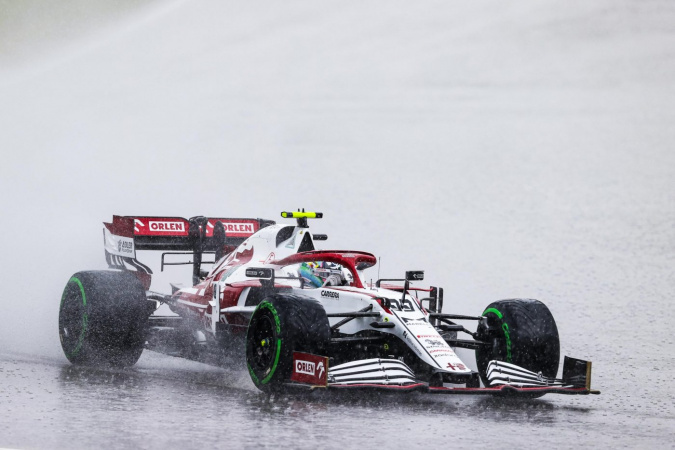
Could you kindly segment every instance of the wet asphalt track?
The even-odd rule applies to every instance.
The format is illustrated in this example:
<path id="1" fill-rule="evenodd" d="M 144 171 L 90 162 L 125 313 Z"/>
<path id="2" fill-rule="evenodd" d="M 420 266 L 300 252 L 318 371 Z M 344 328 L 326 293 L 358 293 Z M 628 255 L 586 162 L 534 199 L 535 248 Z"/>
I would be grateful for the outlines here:
<path id="1" fill-rule="evenodd" d="M 411 3 L 407 2 L 302 2 L 267 3 L 158 1 L 139 13 L 73 37 L 61 52 L 13 51 L 27 60 L 19 66 L 0 65 L 1 209 L 5 227 L 0 235 L 3 290 L 0 309 L 0 447 L 31 449 L 111 448 L 424 448 L 673 447 L 675 427 L 675 341 L 673 337 L 675 277 L 675 36 L 673 3 L 656 1 Z M 317 229 L 330 235 L 330 246 L 366 250 L 382 256 L 382 277 L 397 276 L 407 269 L 425 269 L 428 283 L 445 287 L 446 312 L 478 315 L 489 302 L 504 297 L 535 297 L 547 303 L 557 321 L 563 354 L 594 361 L 593 386 L 603 392 L 597 397 L 546 396 L 536 400 L 378 395 L 301 397 L 268 399 L 256 391 L 243 370 L 226 371 L 147 352 L 133 369 L 114 371 L 71 367 L 61 354 L 56 328 L 59 296 L 68 277 L 77 270 L 104 268 L 100 224 L 112 214 L 276 216 L 279 210 L 305 206 L 325 213 Z M 156 275 L 153 288 L 167 292 L 169 281 L 186 281 L 186 270 Z"/>
<path id="2" fill-rule="evenodd" d="M 672 430 L 672 402 L 640 399 L 608 388 L 600 397 L 547 397 L 531 400 L 431 396 L 418 394 L 402 395 L 307 395 L 271 399 L 256 391 L 242 371 L 225 371 L 151 354 L 145 355 L 137 367 L 125 371 L 103 370 L 74 367 L 57 360 L 29 358 L 4 354 L 1 359 L 3 384 L 0 388 L 0 438 L 3 446 L 17 448 L 290 448 L 353 448 L 382 446 L 389 448 L 446 448 L 450 446 L 501 446 L 508 442 L 517 442 L 519 447 L 573 447 L 577 445 L 608 447 L 660 447 L 669 445 L 668 437 Z"/>

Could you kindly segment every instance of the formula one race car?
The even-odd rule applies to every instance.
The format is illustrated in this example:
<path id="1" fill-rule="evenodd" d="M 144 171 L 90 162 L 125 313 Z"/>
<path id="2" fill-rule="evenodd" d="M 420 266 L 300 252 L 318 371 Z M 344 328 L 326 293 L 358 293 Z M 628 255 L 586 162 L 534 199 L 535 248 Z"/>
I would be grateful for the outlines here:
<path id="1" fill-rule="evenodd" d="M 244 358 L 253 383 L 262 391 L 274 392 L 322 387 L 332 390 L 370 389 L 455 394 L 485 394 L 536 397 L 548 393 L 575 394 L 600 393 L 590 388 L 591 362 L 565 357 L 561 379 L 557 378 L 560 356 L 558 330 L 549 309 L 540 301 L 528 299 L 499 300 L 491 304 L 478 317 L 443 313 L 443 288 L 413 286 L 423 279 L 423 271 L 407 271 L 404 278 L 364 282 L 363 271 L 376 265 L 376 257 L 370 253 L 348 250 L 317 250 L 314 245 L 328 236 L 309 232 L 308 218 L 322 218 L 322 213 L 284 212 L 281 217 L 298 220 L 294 226 L 261 219 L 150 217 L 115 217 L 104 228 L 105 256 L 111 270 L 78 272 L 69 279 L 62 296 L 59 319 L 60 342 L 67 358 L 74 364 L 132 366 L 146 349 L 217 365 L 228 365 Z M 136 259 L 136 252 L 144 250 L 161 250 L 161 266 L 192 264 L 192 287 L 172 284 L 171 295 L 150 291 L 152 271 Z M 455 354 L 455 347 L 475 350 L 477 372 L 473 370 Z M 477 321 L 475 333 L 457 322 Z M 158 315 L 167 305 L 174 315 Z M 213 261 L 203 260 L 213 253 Z M 458 338 L 459 332 L 471 338 Z M 201 267 L 210 264 L 208 272 Z"/>

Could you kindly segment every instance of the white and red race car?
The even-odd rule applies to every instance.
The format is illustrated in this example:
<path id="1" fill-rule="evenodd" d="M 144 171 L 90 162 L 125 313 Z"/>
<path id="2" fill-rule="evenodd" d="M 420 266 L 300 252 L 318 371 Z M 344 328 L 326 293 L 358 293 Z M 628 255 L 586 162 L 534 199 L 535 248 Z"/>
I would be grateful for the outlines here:
<path id="1" fill-rule="evenodd" d="M 590 388 L 591 362 L 565 357 L 561 379 L 557 377 L 560 356 L 558 330 L 548 307 L 534 299 L 512 299 L 493 302 L 478 317 L 443 313 L 443 288 L 412 286 L 423 279 L 423 271 L 407 271 L 404 278 L 365 282 L 362 272 L 376 264 L 377 258 L 368 252 L 345 250 L 316 250 L 315 243 L 328 237 L 309 232 L 308 219 L 322 217 L 321 212 L 284 212 L 281 217 L 297 220 L 296 225 L 257 219 L 115 216 L 104 228 L 105 254 L 110 270 L 78 272 L 69 279 L 62 296 L 59 319 L 60 342 L 67 358 L 74 364 L 132 366 L 146 349 L 218 365 L 229 365 L 244 356 L 252 381 L 261 391 L 272 392 L 323 387 L 332 390 L 370 389 L 455 394 L 485 394 L 536 397 L 548 393 L 575 394 L 600 393 Z M 171 295 L 150 291 L 151 269 L 137 260 L 137 252 L 145 250 L 162 251 L 161 266 L 184 264 L 193 265 L 193 285 L 186 287 L 172 284 Z M 456 355 L 455 348 L 475 349 L 477 372 L 472 369 Z M 477 321 L 477 330 L 473 333 L 458 322 Z M 174 315 L 158 315 L 159 305 L 167 305 Z M 175 257 L 192 259 L 176 263 Z"/>

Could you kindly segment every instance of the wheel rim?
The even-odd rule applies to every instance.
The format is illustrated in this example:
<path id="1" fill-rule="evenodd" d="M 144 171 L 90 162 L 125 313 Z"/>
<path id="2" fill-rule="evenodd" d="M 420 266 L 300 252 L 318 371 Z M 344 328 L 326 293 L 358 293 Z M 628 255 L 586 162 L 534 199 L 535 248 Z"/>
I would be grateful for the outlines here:
<path id="1" fill-rule="evenodd" d="M 263 314 L 257 321 L 253 330 L 252 345 L 253 366 L 256 371 L 264 372 L 269 371 L 273 364 L 276 356 L 276 335 L 274 322 L 268 314 Z"/>

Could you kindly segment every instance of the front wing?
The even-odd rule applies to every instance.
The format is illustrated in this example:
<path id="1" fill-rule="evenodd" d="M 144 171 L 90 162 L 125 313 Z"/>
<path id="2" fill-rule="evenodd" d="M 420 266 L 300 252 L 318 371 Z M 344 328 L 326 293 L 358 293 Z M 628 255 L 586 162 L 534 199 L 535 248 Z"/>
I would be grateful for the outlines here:
<path id="1" fill-rule="evenodd" d="M 584 387 L 520 387 L 505 385 L 494 387 L 471 388 L 461 387 L 432 387 L 423 382 L 418 382 L 413 384 L 397 386 L 393 385 L 367 384 L 335 385 L 328 384 L 327 388 L 330 390 L 367 390 L 397 392 L 411 392 L 415 391 L 433 394 L 464 395 L 486 395 L 520 397 L 538 397 L 545 394 L 556 394 L 577 395 L 600 394 L 600 391 L 588 389 Z"/>
<path id="2" fill-rule="evenodd" d="M 403 362 L 397 359 L 371 359 L 355 361 L 328 368 L 327 376 L 307 383 L 292 382 L 286 385 L 290 388 L 313 390 L 317 388 L 325 388 L 329 391 L 373 391 L 396 392 L 420 392 L 433 394 L 464 395 L 485 395 L 519 397 L 537 397 L 547 394 L 581 395 L 596 394 L 601 392 L 590 388 L 590 362 L 566 357 L 564 366 L 562 379 L 550 379 L 515 365 L 492 360 L 488 374 L 489 387 L 437 387 L 416 379 L 412 370 Z M 294 371 L 301 370 L 306 373 L 307 367 L 306 360 L 315 355 L 294 353 Z M 292 379 L 297 382 L 295 374 Z M 325 362 L 327 367 L 328 361 L 326 357 Z"/>

